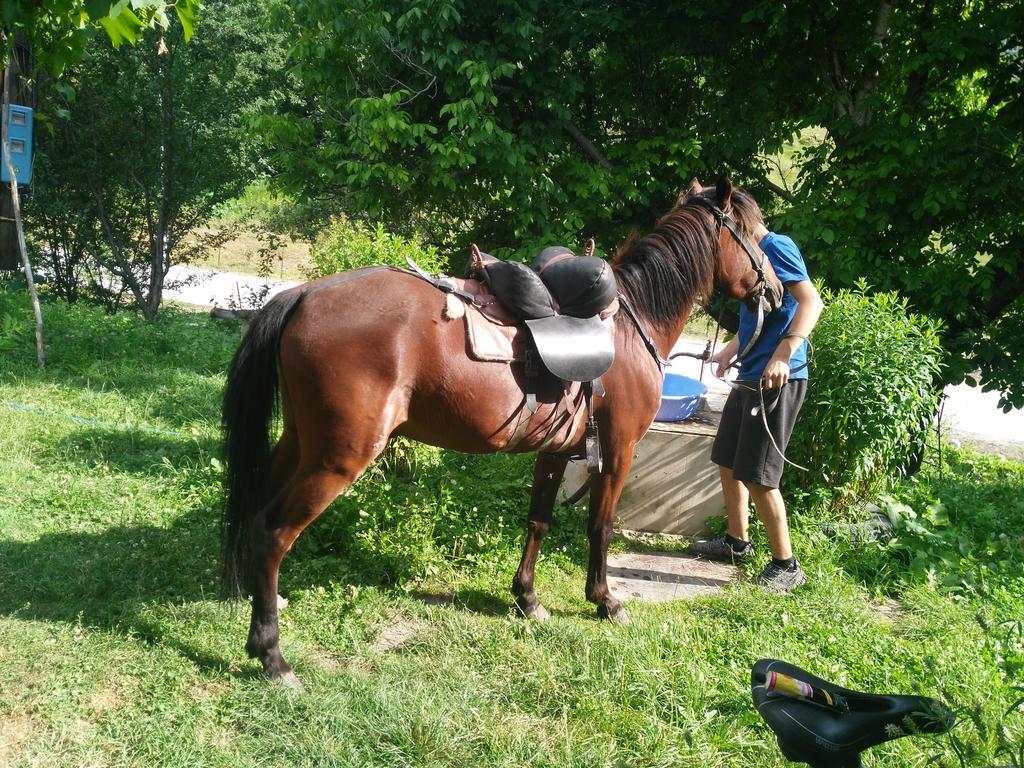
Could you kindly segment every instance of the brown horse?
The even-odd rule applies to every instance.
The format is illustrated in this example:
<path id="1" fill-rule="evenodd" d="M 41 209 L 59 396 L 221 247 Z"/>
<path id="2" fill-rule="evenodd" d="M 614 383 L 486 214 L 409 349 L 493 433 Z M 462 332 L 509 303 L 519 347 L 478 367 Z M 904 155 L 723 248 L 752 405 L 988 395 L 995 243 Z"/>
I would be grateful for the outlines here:
<path id="1" fill-rule="evenodd" d="M 394 434 L 470 454 L 503 451 L 512 437 L 516 414 L 525 403 L 521 364 L 479 362 L 467 357 L 465 324 L 444 318 L 445 295 L 424 281 L 399 271 L 350 272 L 280 293 L 256 315 L 230 366 L 222 418 L 226 443 L 228 500 L 223 519 L 225 573 L 229 589 L 252 594 L 252 615 L 246 650 L 260 659 L 268 677 L 293 685 L 298 683 L 279 647 L 277 588 L 280 563 L 302 531 L 369 466 Z M 606 560 L 616 504 L 631 465 L 634 447 L 649 427 L 659 406 L 663 360 L 683 329 L 695 301 L 707 295 L 713 284 L 738 299 L 778 307 L 783 289 L 767 261 L 740 233 L 752 231 L 741 205 L 731 206 L 732 186 L 727 180 L 704 190 L 695 182 L 650 235 L 624 246 L 612 263 L 620 294 L 635 311 L 635 322 L 620 310 L 614 321 L 615 362 L 603 377 L 605 395 L 594 399 L 605 464 L 590 486 L 588 533 L 590 546 L 586 594 L 601 617 L 624 623 L 629 616 L 607 587 Z M 525 616 L 548 617 L 534 590 L 534 568 L 569 452 L 577 451 L 584 439 L 582 423 L 558 454 L 542 452 L 537 456 L 524 553 L 511 588 Z M 271 453 L 268 437 L 279 388 L 284 432 Z M 561 400 L 561 388 L 538 392 L 540 419 Z M 542 446 L 543 434 L 518 440 L 514 452 L 536 451 Z"/>

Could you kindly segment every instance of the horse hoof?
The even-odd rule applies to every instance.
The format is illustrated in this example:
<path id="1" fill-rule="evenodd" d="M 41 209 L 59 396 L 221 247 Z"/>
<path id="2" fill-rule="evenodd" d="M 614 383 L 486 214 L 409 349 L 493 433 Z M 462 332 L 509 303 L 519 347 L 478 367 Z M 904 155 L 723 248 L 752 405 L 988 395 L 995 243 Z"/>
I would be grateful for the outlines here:
<path id="1" fill-rule="evenodd" d="M 527 619 L 538 621 L 544 621 L 550 618 L 550 613 L 542 604 L 538 603 L 534 606 L 524 610 L 524 614 Z"/>
<path id="2" fill-rule="evenodd" d="M 288 599 L 278 594 L 277 597 L 277 607 L 278 611 L 285 609 L 289 604 Z"/>

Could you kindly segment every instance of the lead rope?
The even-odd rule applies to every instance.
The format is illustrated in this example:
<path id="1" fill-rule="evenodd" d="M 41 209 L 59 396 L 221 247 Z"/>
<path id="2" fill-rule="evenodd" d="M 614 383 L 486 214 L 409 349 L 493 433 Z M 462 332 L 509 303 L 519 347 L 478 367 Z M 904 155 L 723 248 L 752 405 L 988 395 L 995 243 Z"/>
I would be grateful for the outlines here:
<path id="1" fill-rule="evenodd" d="M 767 416 L 774 411 L 782 397 L 782 389 L 769 406 L 765 404 L 763 381 L 759 379 L 757 389 L 761 406 L 753 408 L 751 416 L 760 414 L 763 425 L 773 447 L 780 456 L 784 462 L 804 472 L 810 472 L 809 469 L 788 459 L 778 445 L 767 422 Z M 808 353 L 807 360 L 795 369 L 791 370 L 790 374 L 803 370 L 808 367 L 813 358 L 813 346 L 809 338 L 795 333 L 786 333 L 783 338 L 794 336 L 802 338 L 808 344 Z M 727 384 L 735 390 L 744 389 L 748 391 L 754 391 L 754 387 L 735 382 L 725 380 Z M 728 367 L 733 367 L 739 364 L 740 357 Z"/>

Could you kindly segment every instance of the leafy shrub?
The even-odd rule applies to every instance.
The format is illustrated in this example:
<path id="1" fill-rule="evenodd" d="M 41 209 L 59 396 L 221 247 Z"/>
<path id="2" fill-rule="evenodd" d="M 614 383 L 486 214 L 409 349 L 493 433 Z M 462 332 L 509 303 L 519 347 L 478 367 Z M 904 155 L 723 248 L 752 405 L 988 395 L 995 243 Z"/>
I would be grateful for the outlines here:
<path id="1" fill-rule="evenodd" d="M 403 457 L 410 459 L 408 477 L 394 471 L 394 464 L 383 457 L 348 492 L 339 497 L 297 544 L 297 560 L 329 557 L 330 577 L 357 578 L 366 583 L 389 583 L 435 575 L 459 563 L 493 566 L 496 562 L 514 563 L 522 545 L 522 513 L 529 505 L 531 456 L 505 454 L 468 456 L 409 441 L 398 441 Z M 548 550 L 554 550 L 569 535 L 579 539 L 578 526 L 563 525 L 550 538 Z M 555 518 L 573 513 L 558 509 Z"/>
<path id="2" fill-rule="evenodd" d="M 912 480 L 893 489 L 893 497 L 883 496 L 879 501 L 893 528 L 889 535 L 860 551 L 852 566 L 853 571 L 873 585 L 887 588 L 906 584 L 925 583 L 940 591 L 992 594 L 997 598 L 1000 591 L 1019 594 L 1021 575 L 1024 571 L 1024 550 L 1020 533 L 1024 525 L 1024 465 L 993 456 L 980 455 L 969 449 L 957 450 L 947 449 L 943 455 L 944 469 L 928 468 Z"/>
<path id="3" fill-rule="evenodd" d="M 932 384 L 941 364 L 937 321 L 908 312 L 906 300 L 893 293 L 868 293 L 868 287 L 862 280 L 854 289 L 823 293 L 826 307 L 815 330 L 811 385 L 788 452 L 790 460 L 809 468 L 807 472 L 793 472 L 802 487 L 818 500 L 829 500 L 835 509 L 877 491 L 886 478 L 897 473 L 915 447 L 922 444 L 939 396 Z"/>
<path id="4" fill-rule="evenodd" d="M 380 223 L 372 228 L 340 216 L 334 218 L 316 237 L 311 248 L 311 257 L 314 265 L 310 273 L 310 277 L 317 277 L 376 264 L 384 264 L 403 267 L 407 266 L 406 257 L 410 258 L 428 272 L 436 273 L 446 270 L 447 264 L 434 247 L 422 244 L 417 238 L 406 238 L 386 232 Z"/>

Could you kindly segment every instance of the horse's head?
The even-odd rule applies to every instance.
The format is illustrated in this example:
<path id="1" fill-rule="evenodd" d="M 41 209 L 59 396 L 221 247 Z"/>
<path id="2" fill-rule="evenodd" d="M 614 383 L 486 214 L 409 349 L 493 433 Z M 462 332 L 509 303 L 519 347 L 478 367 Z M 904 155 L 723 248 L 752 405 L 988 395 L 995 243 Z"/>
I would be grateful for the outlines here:
<path id="1" fill-rule="evenodd" d="M 744 189 L 734 189 L 729 177 L 723 177 L 715 187 L 702 187 L 697 178 L 693 179 L 687 191 L 679 196 L 678 205 L 695 203 L 704 206 L 718 221 L 718 245 L 714 276 L 716 287 L 746 304 L 752 312 L 774 310 L 782 306 L 783 288 L 770 262 L 758 246 L 755 231 L 759 225 L 763 226 L 760 210 L 753 198 Z"/>

